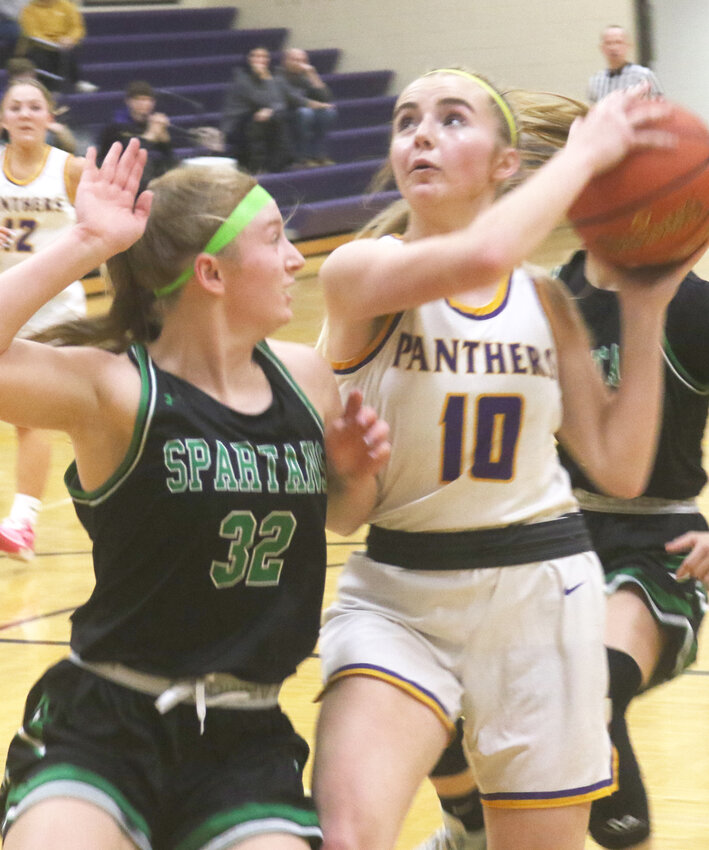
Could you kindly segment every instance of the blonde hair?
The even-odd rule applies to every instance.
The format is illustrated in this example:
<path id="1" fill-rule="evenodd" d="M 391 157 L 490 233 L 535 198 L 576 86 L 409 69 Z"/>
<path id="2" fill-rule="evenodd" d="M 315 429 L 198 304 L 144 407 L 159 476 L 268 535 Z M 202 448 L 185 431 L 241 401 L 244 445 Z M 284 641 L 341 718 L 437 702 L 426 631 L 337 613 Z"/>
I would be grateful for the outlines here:
<path id="1" fill-rule="evenodd" d="M 484 75 L 456 67 L 434 70 L 423 75 L 454 73 L 471 78 L 475 82 L 481 83 L 498 117 L 499 137 L 501 145 L 509 145 L 511 141 L 511 126 L 515 127 L 518 139 L 516 146 L 521 156 L 521 166 L 516 175 L 501 185 L 500 192 L 508 191 L 521 182 L 565 144 L 571 125 L 576 118 L 585 115 L 590 107 L 586 103 L 558 94 L 547 92 L 532 92 L 519 89 L 500 90 Z M 374 217 L 359 231 L 358 237 L 376 237 L 387 234 L 404 232 L 408 224 L 410 211 L 408 204 L 403 198 L 395 201 Z M 393 173 L 388 159 L 375 175 L 370 185 L 370 191 L 376 193 L 395 187 Z"/>
<path id="2" fill-rule="evenodd" d="M 17 86 L 26 85 L 33 87 L 41 93 L 47 104 L 49 111 L 53 114 L 56 110 L 56 105 L 53 96 L 43 83 L 29 75 L 27 76 L 21 74 L 11 78 L 4 91 L 0 103 L 0 108 L 4 110 L 7 97 L 11 90 Z"/>
<path id="3" fill-rule="evenodd" d="M 50 329 L 34 339 L 66 345 L 92 345 L 114 351 L 124 351 L 134 342 L 148 343 L 159 337 L 164 311 L 180 297 L 181 289 L 158 301 L 153 293 L 175 279 L 196 257 L 235 207 L 256 183 L 254 178 L 229 166 L 185 166 L 169 171 L 148 184 L 154 195 L 149 219 L 143 236 L 128 249 L 108 260 L 107 268 L 113 291 L 113 299 L 108 313 L 103 316 L 63 324 Z"/>
<path id="4" fill-rule="evenodd" d="M 454 67 L 452 68 L 441 68 L 425 73 L 424 77 L 441 74 L 449 74 L 461 76 L 473 82 L 486 92 L 499 111 L 504 120 L 506 133 L 510 144 L 516 147 L 518 140 L 518 135 L 516 123 L 513 113 L 503 95 L 485 78 L 463 69 Z"/>

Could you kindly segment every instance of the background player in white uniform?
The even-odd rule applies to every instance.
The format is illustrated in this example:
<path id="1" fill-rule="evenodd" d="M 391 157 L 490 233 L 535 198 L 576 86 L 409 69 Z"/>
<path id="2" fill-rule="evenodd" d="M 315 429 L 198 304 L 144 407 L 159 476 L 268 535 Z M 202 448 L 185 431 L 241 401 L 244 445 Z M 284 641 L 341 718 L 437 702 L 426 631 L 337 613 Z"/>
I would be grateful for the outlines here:
<path id="1" fill-rule="evenodd" d="M 2 101 L 2 121 L 10 141 L 0 152 L 0 234 L 6 241 L 0 253 L 0 271 L 24 260 L 53 241 L 73 225 L 75 218 L 73 202 L 84 161 L 46 143 L 47 132 L 54 119 L 52 96 L 38 81 L 23 78 L 10 83 Z M 9 517 L 0 524 L 0 550 L 15 558 L 28 561 L 34 554 L 34 528 L 50 470 L 51 448 L 47 436 L 37 429 L 17 427 L 16 493 Z M 40 309 L 19 331 L 21 337 L 30 337 L 57 323 L 82 317 L 86 310 L 84 288 L 78 279 Z"/>
<path id="2" fill-rule="evenodd" d="M 594 370 L 581 320 L 557 283 L 535 283 L 526 271 L 513 271 L 554 226 L 588 180 L 641 144 L 669 144 L 667 137 L 652 130 L 652 122 L 670 107 L 644 100 L 638 91 L 609 97 L 574 127 L 566 147 L 518 189 L 496 201 L 504 183 L 518 172 L 518 125 L 507 102 L 483 79 L 453 68 L 424 75 L 406 88 L 395 106 L 389 163 L 410 212 L 403 219 L 403 239 L 361 239 L 334 250 L 321 269 L 328 319 L 325 345 L 344 386 L 360 384 L 369 403 L 392 416 L 392 459 L 383 472 L 366 553 L 354 553 L 344 569 L 336 603 L 328 610 L 320 641 L 326 687 L 317 732 L 313 785 L 326 847 L 383 850 L 392 847 L 413 794 L 438 759 L 462 707 L 475 770 L 488 810 L 488 841 L 493 850 L 579 850 L 583 845 L 591 799 L 607 794 L 613 782 L 604 707 L 606 685 L 602 576 L 554 448 L 555 432 L 595 481 L 619 495 L 633 495 L 643 488 L 652 459 L 661 395 L 660 335 L 665 307 L 686 268 L 640 286 L 627 279 L 621 291 L 625 381 L 613 395 Z"/>

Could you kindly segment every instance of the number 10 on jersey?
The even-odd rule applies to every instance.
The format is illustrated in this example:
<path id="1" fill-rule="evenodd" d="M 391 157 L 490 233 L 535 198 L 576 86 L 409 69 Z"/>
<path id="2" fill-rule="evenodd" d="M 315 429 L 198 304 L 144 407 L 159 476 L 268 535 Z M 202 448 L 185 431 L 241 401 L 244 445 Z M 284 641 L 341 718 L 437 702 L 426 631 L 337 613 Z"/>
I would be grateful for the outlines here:
<path id="1" fill-rule="evenodd" d="M 472 433 L 472 460 L 469 470 L 470 477 L 477 479 L 507 481 L 514 477 L 514 464 L 523 416 L 523 398 L 518 395 L 479 395 L 474 402 Z M 469 397 L 464 394 L 452 394 L 446 397 L 440 421 L 442 431 L 441 480 L 446 483 L 456 480 L 464 471 L 467 409 Z"/>

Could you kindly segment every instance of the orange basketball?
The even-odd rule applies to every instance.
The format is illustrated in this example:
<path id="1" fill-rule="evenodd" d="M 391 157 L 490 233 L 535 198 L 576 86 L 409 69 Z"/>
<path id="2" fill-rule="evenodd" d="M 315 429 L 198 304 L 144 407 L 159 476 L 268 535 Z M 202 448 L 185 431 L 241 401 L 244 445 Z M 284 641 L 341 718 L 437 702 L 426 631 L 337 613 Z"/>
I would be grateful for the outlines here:
<path id="1" fill-rule="evenodd" d="M 674 103 L 671 114 L 655 125 L 676 134 L 678 141 L 675 148 L 641 150 L 631 153 L 613 169 L 592 179 L 569 211 L 569 219 L 588 249 L 613 264 L 630 267 L 670 263 L 684 260 L 709 238 L 709 130 L 700 117 Z"/>

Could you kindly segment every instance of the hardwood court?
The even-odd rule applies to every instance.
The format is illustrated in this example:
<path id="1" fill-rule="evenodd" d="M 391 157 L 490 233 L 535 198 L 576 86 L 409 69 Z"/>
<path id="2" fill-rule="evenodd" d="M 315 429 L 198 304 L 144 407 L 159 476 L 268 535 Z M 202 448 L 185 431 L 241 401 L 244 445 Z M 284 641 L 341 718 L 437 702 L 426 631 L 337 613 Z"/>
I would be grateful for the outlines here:
<path id="1" fill-rule="evenodd" d="M 54 453 L 50 487 L 38 525 L 37 558 L 27 565 L 0 556 L 0 678 L 3 683 L 3 697 L 0 703 L 0 765 L 4 765 L 7 744 L 18 725 L 27 691 L 45 668 L 68 652 L 70 612 L 87 598 L 93 583 L 88 539 L 80 527 L 63 486 L 62 474 L 71 458 L 71 448 L 65 436 L 53 437 Z M 705 629 L 698 662 L 687 674 L 633 702 L 629 713 L 632 735 L 645 773 L 654 819 L 654 836 L 640 850 L 705 850 L 709 849 L 709 640 Z M 315 275 L 320 259 L 312 256 L 295 288 L 295 320 L 278 335 L 313 344 L 317 338 L 322 314 L 320 292 Z M 319 664 L 316 656 L 306 661 L 284 689 L 284 705 L 301 733 L 312 743 L 317 707 L 312 700 L 319 687 Z M 438 805 L 428 783 L 423 784 L 405 824 L 396 850 L 411 850 L 439 825 Z M 0 516 L 9 508 L 14 488 L 14 433 L 12 427 L 0 423 Z M 332 599 L 339 571 L 349 552 L 363 543 L 363 529 L 348 539 L 329 535 L 326 604 Z M 533 259 L 547 268 L 566 259 L 575 242 L 567 231 L 559 233 Z M 105 299 L 98 296 L 89 300 L 92 312 L 105 308 Z M 697 271 L 709 278 L 709 259 L 705 258 Z M 709 491 L 702 499 L 705 512 L 709 511 Z M 587 839 L 586 850 L 598 847 L 591 839 Z"/>

